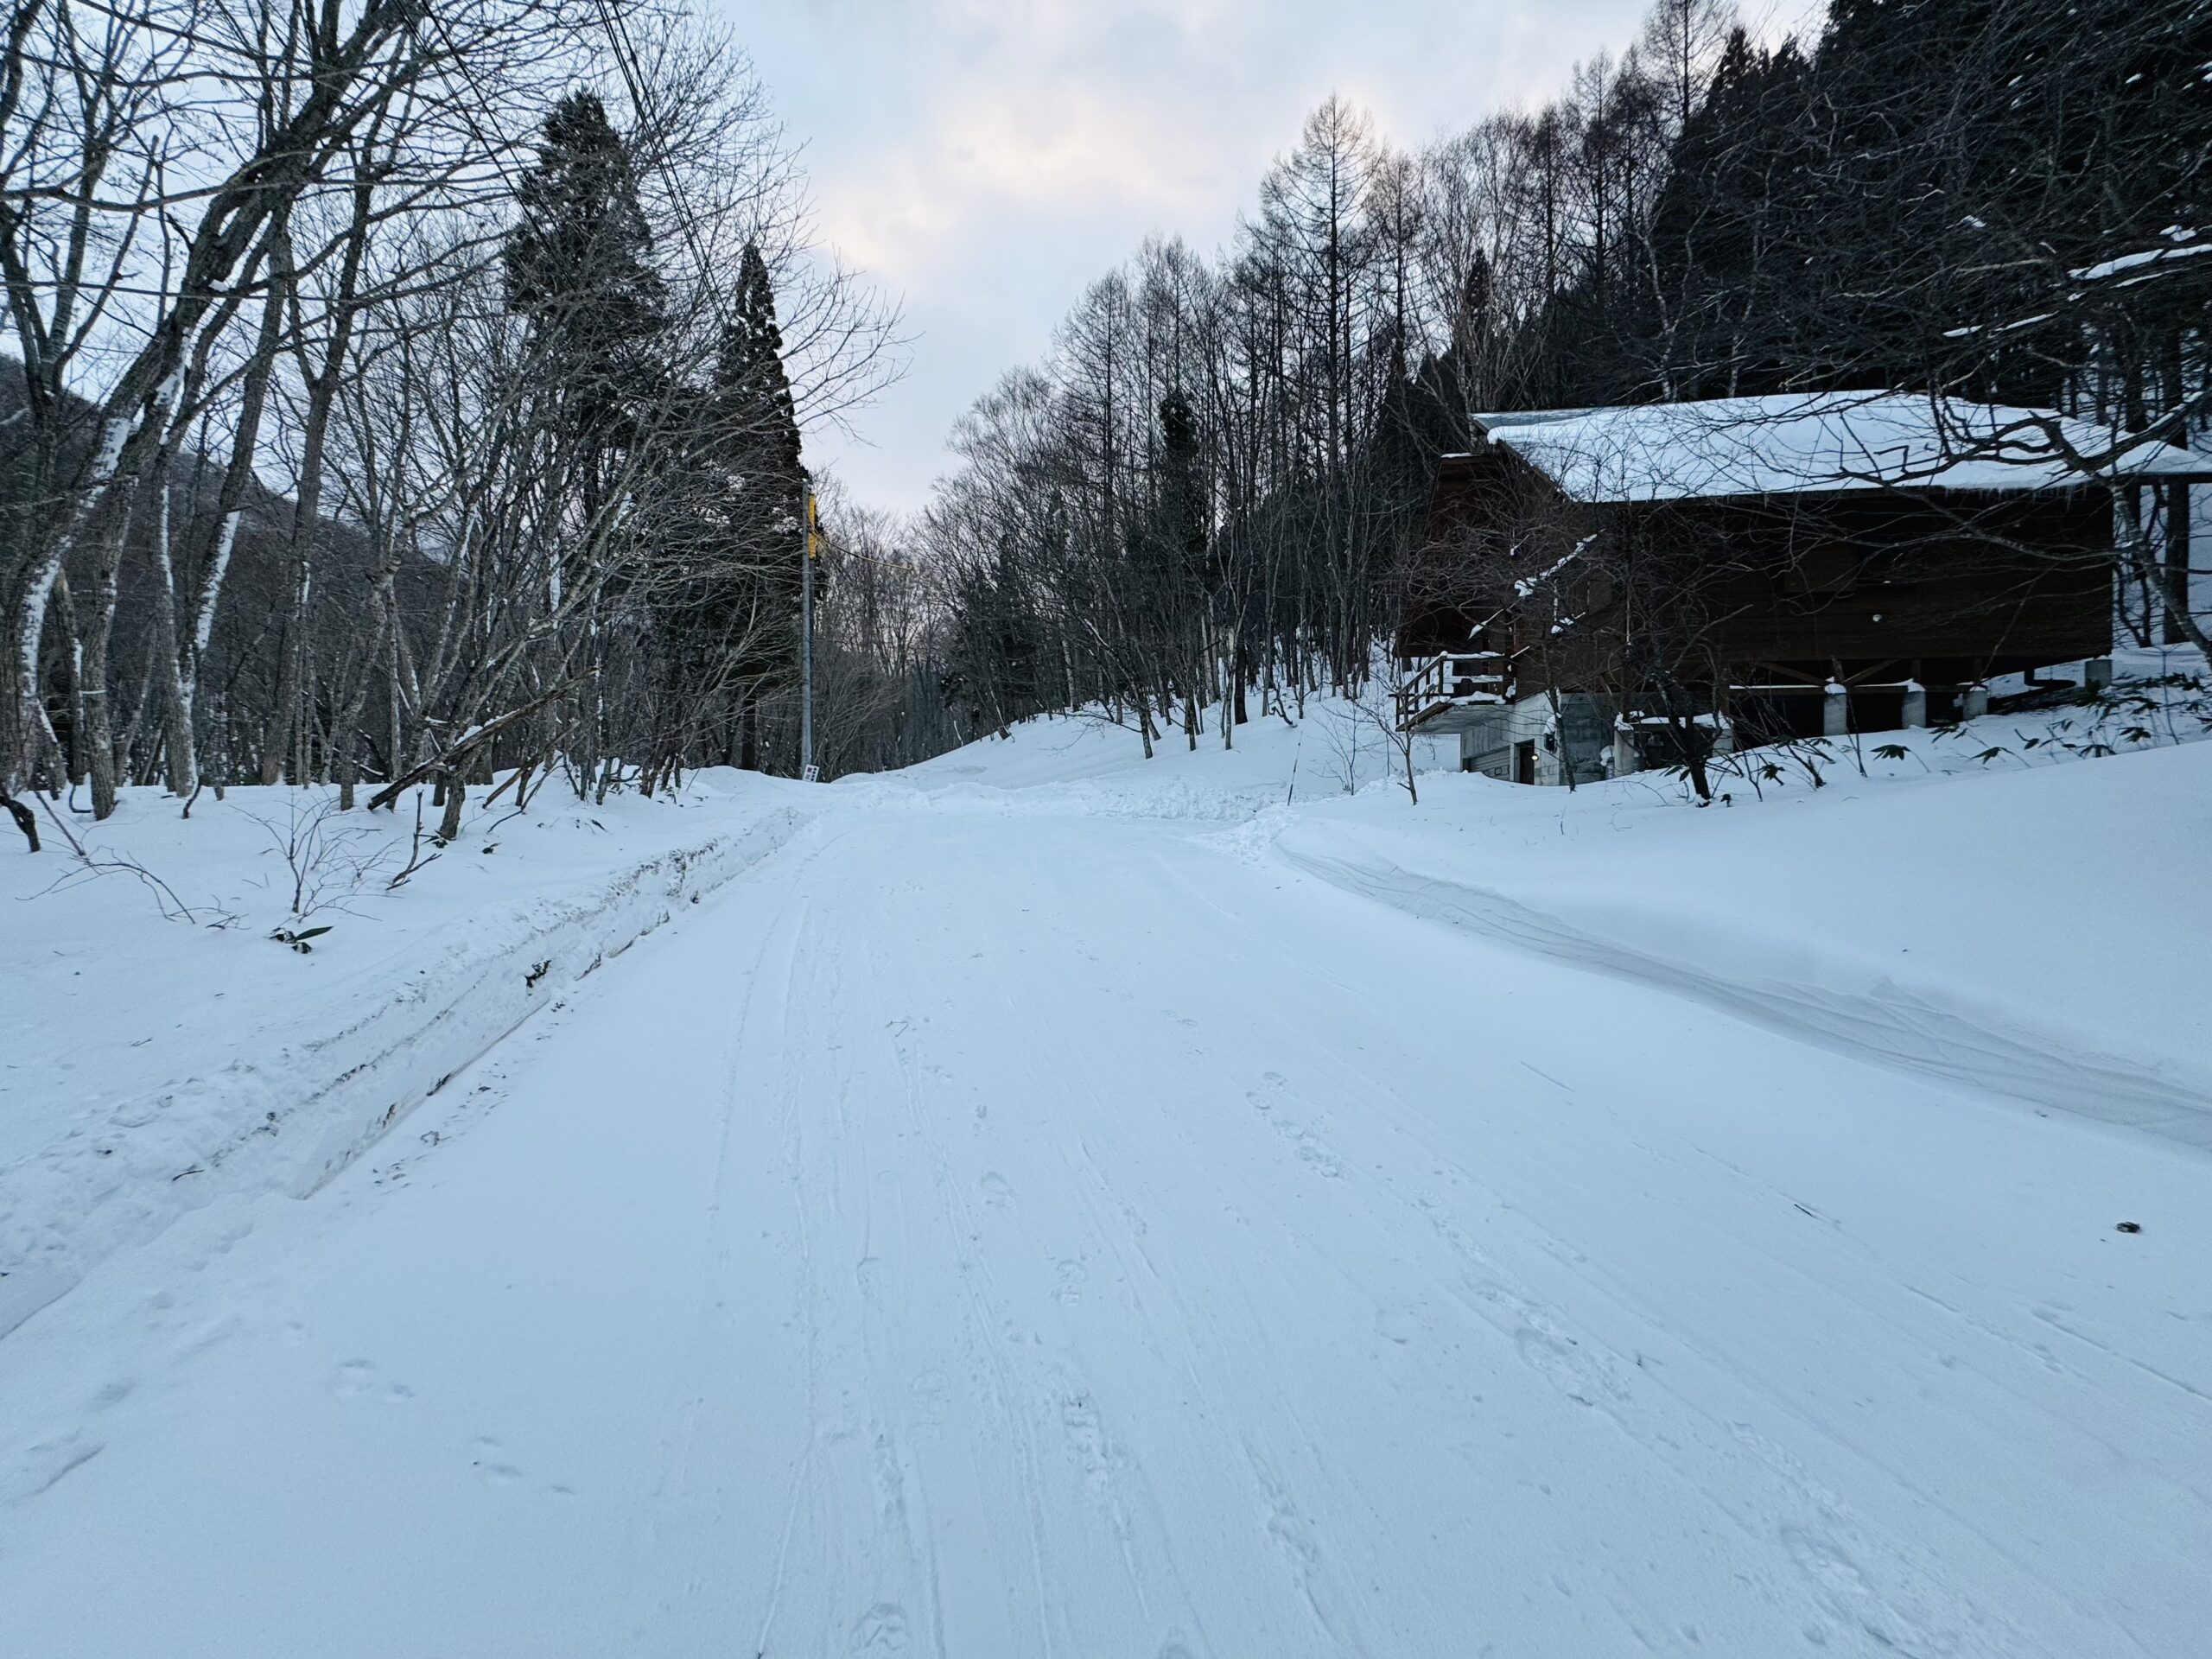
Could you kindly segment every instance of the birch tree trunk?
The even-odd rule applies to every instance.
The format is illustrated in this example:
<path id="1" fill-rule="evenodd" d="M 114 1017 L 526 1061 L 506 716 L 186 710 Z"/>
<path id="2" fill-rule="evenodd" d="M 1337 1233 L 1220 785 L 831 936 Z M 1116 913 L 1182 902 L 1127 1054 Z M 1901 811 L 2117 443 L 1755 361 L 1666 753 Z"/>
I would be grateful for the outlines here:
<path id="1" fill-rule="evenodd" d="M 165 777 L 171 794 L 188 799 L 201 782 L 195 717 L 200 665 L 208 647 L 249 491 L 255 486 L 255 464 L 270 385 L 278 350 L 284 299 L 281 288 L 272 283 L 264 298 L 256 340 L 240 378 L 239 399 L 230 455 L 200 550 L 181 571 L 176 568 L 171 537 L 167 533 L 168 501 L 163 498 L 163 533 L 157 538 L 154 620 L 164 700 Z M 188 575 L 191 585 L 180 613 L 179 582 Z"/>

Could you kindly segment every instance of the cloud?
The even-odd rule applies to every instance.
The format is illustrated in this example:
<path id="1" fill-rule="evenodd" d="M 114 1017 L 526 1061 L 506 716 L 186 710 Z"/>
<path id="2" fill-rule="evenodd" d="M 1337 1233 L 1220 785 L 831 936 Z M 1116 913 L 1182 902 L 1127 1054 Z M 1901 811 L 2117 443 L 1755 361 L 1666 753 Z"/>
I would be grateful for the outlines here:
<path id="1" fill-rule="evenodd" d="M 1076 213 L 1135 212 L 1164 220 L 1205 211 L 1220 183 L 1205 158 L 1151 111 L 1081 86 L 1009 94 L 984 93 L 929 114 L 927 127 L 886 154 L 881 165 L 818 181 L 823 232 L 849 257 L 894 283 L 914 283 L 973 257 L 979 231 L 995 241 L 1005 226 Z"/>
<path id="2" fill-rule="evenodd" d="M 1205 250 L 1229 238 L 1268 162 L 1294 143 L 1303 115 L 1333 90 L 1368 106 L 1389 139 L 1414 147 L 1496 109 L 1547 98 L 1564 84 L 1573 62 L 1633 39 L 1645 0 L 702 0 L 722 7 L 795 137 L 804 141 L 824 238 L 904 302 L 916 346 L 909 378 L 860 419 L 861 441 L 810 433 L 810 457 L 836 465 L 861 499 L 916 507 L 946 461 L 942 442 L 956 417 L 1007 368 L 1046 349 L 1056 322 L 1084 288 L 1152 233 L 1176 233 Z"/>

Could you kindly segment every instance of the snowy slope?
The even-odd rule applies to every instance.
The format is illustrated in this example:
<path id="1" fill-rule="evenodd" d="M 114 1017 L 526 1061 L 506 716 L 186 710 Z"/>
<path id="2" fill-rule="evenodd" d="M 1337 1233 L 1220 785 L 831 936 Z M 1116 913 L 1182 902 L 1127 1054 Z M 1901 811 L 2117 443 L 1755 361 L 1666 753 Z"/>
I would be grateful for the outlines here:
<path id="1" fill-rule="evenodd" d="M 1141 805 L 1169 811 L 1178 797 L 1224 802 L 1239 810 L 1330 798 L 1391 776 L 1402 764 L 1383 723 L 1389 701 L 1380 694 L 1363 703 L 1329 696 L 1310 696 L 1303 709 L 1260 715 L 1233 728 L 1226 747 L 1217 722 L 1200 735 L 1195 749 L 1179 731 L 1155 739 L 1154 756 L 1147 760 L 1135 730 L 1089 716 L 1049 716 L 1023 722 L 1005 737 L 986 739 L 887 778 L 848 779 L 842 787 L 864 790 L 922 787 L 938 795 L 1019 789 L 1033 802 Z M 1456 738 L 1418 740 L 1414 764 L 1422 772 L 1456 765 Z M 1223 816 L 1223 809 L 1207 807 L 1207 816 Z"/>

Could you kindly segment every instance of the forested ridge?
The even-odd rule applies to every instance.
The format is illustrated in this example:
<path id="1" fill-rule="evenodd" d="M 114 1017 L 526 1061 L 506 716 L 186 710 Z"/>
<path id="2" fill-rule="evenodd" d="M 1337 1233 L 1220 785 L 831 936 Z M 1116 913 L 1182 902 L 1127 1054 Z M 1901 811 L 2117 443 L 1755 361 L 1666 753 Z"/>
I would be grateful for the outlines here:
<path id="1" fill-rule="evenodd" d="M 1873 387 L 1959 394 L 2087 414 L 2116 446 L 2144 435 L 2185 442 L 2206 424 L 2212 24 L 2202 0 L 1839 0 L 1800 38 L 1749 30 L 1723 0 L 1659 0 L 1636 41 L 1586 60 L 1553 104 L 1488 115 L 1417 154 L 1395 149 L 1341 99 L 1314 110 L 1222 250 L 1156 237 L 1078 298 L 1045 361 L 1008 371 L 957 427 L 953 468 L 912 518 L 874 512 L 806 470 L 804 434 L 853 418 L 899 368 L 897 316 L 813 237 L 798 159 L 737 46 L 672 5 L 516 0 L 242 7 L 217 0 L 22 1 L 0 40 L 0 252 L 12 353 L 0 379 L 0 588 L 10 647 L 0 685 L 0 788 L 68 795 L 105 817 L 122 786 L 327 782 L 389 802 L 406 783 L 435 783 L 454 826 L 465 792 L 509 767 L 591 794 L 659 784 L 699 765 L 797 768 L 798 594 L 808 491 L 823 495 L 815 717 L 826 773 L 904 764 L 1043 710 L 1087 709 L 1126 723 L 1148 749 L 1367 680 L 1378 643 L 1436 575 L 1414 555 L 1436 459 L 1467 447 L 1469 411 Z M 2188 607 L 2184 486 L 2121 492 L 2127 615 L 2143 637 L 2203 641 Z"/>

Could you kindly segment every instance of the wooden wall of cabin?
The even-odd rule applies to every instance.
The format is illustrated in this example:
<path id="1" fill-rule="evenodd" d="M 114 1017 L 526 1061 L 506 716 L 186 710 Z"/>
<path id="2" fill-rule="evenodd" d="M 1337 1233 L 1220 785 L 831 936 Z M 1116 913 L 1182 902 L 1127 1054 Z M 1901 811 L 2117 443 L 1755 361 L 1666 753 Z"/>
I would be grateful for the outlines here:
<path id="1" fill-rule="evenodd" d="M 2038 495 L 1957 495 L 1923 501 L 1869 492 L 1605 508 L 1605 537 L 1560 579 L 1556 602 L 1568 626 L 1529 603 L 1516 607 L 1514 645 L 1524 688 L 1602 689 L 1660 670 L 1688 683 L 1802 682 L 1817 685 L 1839 671 L 1847 682 L 1895 683 L 1910 676 L 1934 688 L 2107 652 L 2113 643 L 2111 505 L 2104 491 L 2088 489 Z"/>
<path id="2" fill-rule="evenodd" d="M 1421 537 L 1406 569 L 1399 573 L 1397 652 L 1402 658 L 1472 649 L 1506 649 L 1514 575 L 1533 559 L 1563 505 L 1555 491 L 1507 450 L 1493 446 L 1471 454 L 1447 456 L 1441 460 Z M 1497 619 L 1488 639 L 1474 638 L 1482 623 Z"/>
<path id="3" fill-rule="evenodd" d="M 1905 665 L 1888 678 L 1902 678 L 1916 662 L 1923 682 L 1955 682 L 2108 652 L 2113 644 L 2112 505 L 2102 489 L 2038 494 L 1944 495 L 1923 501 L 1868 492 L 1756 501 L 1702 503 L 1653 511 L 1659 537 L 1731 550 L 1706 566 L 1704 607 L 1712 620 L 1714 654 L 1729 664 L 1797 664 L 1820 676 L 1842 663 L 1847 679 L 1885 662 Z"/>
<path id="4" fill-rule="evenodd" d="M 1479 645 L 1511 651 L 1521 696 L 1552 688 L 1630 697 L 1656 676 L 1694 687 L 1710 707 L 1721 685 L 1801 681 L 1814 688 L 1836 671 L 1868 687 L 1854 696 L 1869 730 L 1894 723 L 1895 683 L 1912 676 L 1931 689 L 1931 717 L 1948 717 L 1951 688 L 1989 676 L 2108 652 L 2113 641 L 2110 496 L 2096 487 L 2039 493 L 1944 493 L 1924 499 L 1869 491 L 1636 505 L 1586 506 L 1567 501 L 1510 452 L 1495 448 L 1446 461 L 1433 499 L 1423 559 L 1429 575 L 1409 587 L 1400 649 L 1416 655 Z M 1513 580 L 1538 572 L 1595 529 L 1600 537 L 1530 596 L 1516 598 Z M 1771 697 L 1770 721 L 1818 729 L 1818 698 Z M 1472 620 L 1501 613 L 1505 619 L 1483 643 L 1469 639 Z"/>

